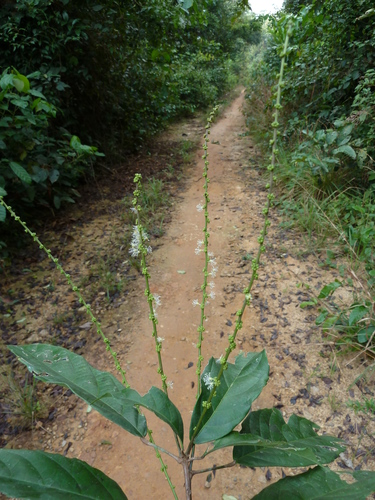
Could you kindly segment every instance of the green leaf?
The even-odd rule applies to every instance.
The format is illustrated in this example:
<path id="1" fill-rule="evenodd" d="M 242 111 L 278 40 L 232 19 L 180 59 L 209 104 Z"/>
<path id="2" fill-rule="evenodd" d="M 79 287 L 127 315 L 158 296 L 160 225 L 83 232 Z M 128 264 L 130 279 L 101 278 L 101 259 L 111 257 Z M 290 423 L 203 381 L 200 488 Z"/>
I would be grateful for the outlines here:
<path id="1" fill-rule="evenodd" d="M 0 196 L 2 196 L 2 197 L 7 195 L 7 193 L 4 188 L 0 187 Z"/>
<path id="2" fill-rule="evenodd" d="M 351 146 L 350 146 L 346 144 L 339 147 L 334 150 L 333 149 L 333 154 L 336 154 L 343 153 L 352 158 L 353 159 L 357 158 L 356 157 L 356 153 Z"/>
<path id="3" fill-rule="evenodd" d="M 26 97 L 21 97 L 19 98 L 15 98 L 11 99 L 11 102 L 13 105 L 18 107 L 24 109 L 28 108 L 29 104 L 29 103 Z"/>
<path id="4" fill-rule="evenodd" d="M 361 306 L 356 306 L 351 312 L 349 318 L 348 324 L 351 326 L 356 323 L 360 320 L 367 314 L 369 314 L 368 308 L 366 306 L 360 305 Z"/>
<path id="5" fill-rule="evenodd" d="M 320 313 L 320 314 L 316 319 L 315 321 L 316 325 L 321 325 L 326 319 L 329 313 L 327 310 L 325 310 Z"/>
<path id="6" fill-rule="evenodd" d="M 3 73 L 1 76 L 0 83 L 0 87 L 4 90 L 8 87 L 14 84 L 13 83 L 14 76 L 13 74 Z"/>
<path id="7" fill-rule="evenodd" d="M 325 435 L 319 437 L 314 430 L 320 427 L 305 418 L 293 415 L 289 418 L 288 425 L 284 420 L 280 411 L 276 409 L 264 409 L 249 414 L 242 424 L 241 433 L 249 435 L 249 446 L 235 446 L 233 450 L 233 458 L 237 463 L 250 467 L 280 466 L 287 467 L 299 467 L 330 463 L 344 450 L 343 441 L 337 438 Z M 252 444 L 254 438 L 263 439 L 262 443 Z"/>
<path id="8" fill-rule="evenodd" d="M 61 198 L 59 196 L 55 195 L 54 196 L 53 200 L 54 204 L 54 205 L 56 209 L 60 209 L 61 205 Z"/>
<path id="9" fill-rule="evenodd" d="M 328 131 L 326 135 L 326 141 L 328 145 L 334 144 L 333 143 L 337 138 L 338 137 L 338 133 L 335 131 Z"/>
<path id="10" fill-rule="evenodd" d="M 0 205 L 0 222 L 4 222 L 6 219 L 6 210 L 4 206 L 2 205 Z"/>
<path id="11" fill-rule="evenodd" d="M 235 426 L 239 424 L 249 411 L 252 403 L 259 395 L 268 380 L 269 367 L 265 351 L 258 353 L 249 353 L 245 356 L 241 354 L 235 358 L 235 364 L 229 363 L 220 380 L 220 384 L 216 390 L 217 394 L 212 400 L 212 405 L 205 414 L 199 432 L 193 441 L 198 444 L 221 438 L 233 430 Z M 203 402 L 207 400 L 211 391 L 207 386 L 205 380 L 216 377 L 220 371 L 221 365 L 217 360 L 211 358 L 202 375 L 202 392 L 195 406 L 191 420 L 190 433 L 191 438 L 203 411 Z"/>
<path id="12" fill-rule="evenodd" d="M 28 172 L 22 166 L 15 162 L 10 162 L 9 164 L 11 169 L 14 173 L 19 179 L 27 184 L 31 184 L 32 180 L 32 179 Z"/>
<path id="13" fill-rule="evenodd" d="M 153 386 L 144 396 L 140 396 L 137 392 L 131 389 L 123 389 L 126 399 L 133 402 L 133 404 L 142 406 L 155 413 L 156 416 L 168 424 L 172 429 L 180 438 L 183 442 L 184 429 L 183 431 L 183 421 L 180 413 L 176 406 L 171 401 L 167 395 L 161 390 Z"/>
<path id="14" fill-rule="evenodd" d="M 303 473 L 296 476 L 286 477 L 264 489 L 258 494 L 253 497 L 253 500 L 270 500 L 287 498 L 289 500 L 322 500 L 326 499 L 335 500 L 365 500 L 368 495 L 375 491 L 375 473 L 366 471 L 357 471 L 351 474 L 356 479 L 355 483 L 349 484 L 340 479 L 339 475 L 327 468 L 318 466 Z"/>
<path id="15" fill-rule="evenodd" d="M 367 343 L 371 336 L 374 332 L 375 330 L 375 326 L 370 326 L 362 329 L 358 332 L 357 337 L 359 343 Z"/>
<path id="16" fill-rule="evenodd" d="M 32 96 L 41 98 L 45 100 L 45 96 L 40 92 L 33 89 L 30 89 L 29 92 Z"/>
<path id="17" fill-rule="evenodd" d="M 70 143 L 70 147 L 71 147 L 75 150 L 77 150 L 81 145 L 81 141 L 78 136 L 73 135 L 71 138 Z"/>
<path id="18" fill-rule="evenodd" d="M 194 0 L 183 0 L 182 3 L 182 5 L 183 9 L 187 10 L 190 9 L 194 2 Z"/>
<path id="19" fill-rule="evenodd" d="M 315 306 L 319 303 L 318 302 L 316 298 L 312 298 L 311 300 L 302 302 L 300 304 L 300 308 L 304 309 L 305 308 L 311 306 Z"/>
<path id="20" fill-rule="evenodd" d="M 49 179 L 52 184 L 56 182 L 58 179 L 60 175 L 60 174 L 59 170 L 55 169 L 53 169 L 49 174 Z"/>
<path id="21" fill-rule="evenodd" d="M 13 80 L 13 84 L 16 89 L 20 92 L 27 93 L 30 89 L 30 85 L 29 81 L 25 76 L 18 73 L 14 76 Z"/>
<path id="22" fill-rule="evenodd" d="M 132 434 L 141 437 L 146 436 L 146 418 L 137 411 L 132 400 L 128 401 L 125 396 L 120 398 L 118 393 L 124 391 L 124 386 L 110 373 L 100 371 L 91 366 L 84 358 L 61 347 L 41 344 L 36 344 L 25 346 L 7 346 L 16 355 L 39 380 L 64 386 L 68 388 L 104 416 Z"/>
<path id="23" fill-rule="evenodd" d="M 101 499 L 126 500 L 127 498 L 115 481 L 111 479 L 99 470 L 92 467 L 82 461 L 40 451 L 0 449 L 0 491 L 9 497 L 33 499 L 76 500 L 97 500 Z"/>
<path id="24" fill-rule="evenodd" d="M 337 289 L 341 286 L 342 286 L 342 283 L 340 281 L 336 280 L 335 281 L 329 284 L 324 286 L 320 292 L 318 299 L 324 299 L 326 298 Z"/>

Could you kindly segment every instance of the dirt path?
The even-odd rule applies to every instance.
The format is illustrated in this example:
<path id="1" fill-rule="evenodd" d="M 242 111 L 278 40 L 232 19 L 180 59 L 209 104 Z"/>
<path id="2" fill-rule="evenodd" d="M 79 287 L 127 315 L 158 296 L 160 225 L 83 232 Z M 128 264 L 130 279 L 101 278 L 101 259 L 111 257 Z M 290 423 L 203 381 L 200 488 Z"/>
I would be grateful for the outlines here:
<path id="1" fill-rule="evenodd" d="M 324 432 L 339 435 L 351 443 L 347 456 L 352 459 L 355 467 L 368 460 L 366 468 L 373 468 L 373 422 L 356 415 L 343 404 L 348 398 L 347 388 L 361 369 L 360 359 L 348 366 L 340 359 L 334 367 L 332 350 L 322 343 L 322 338 L 314 323 L 317 311 L 299 308 L 300 302 L 309 298 L 297 284 L 305 283 L 315 290 L 335 278 L 334 272 L 319 267 L 319 261 L 313 256 L 301 257 L 299 236 L 279 230 L 277 216 L 273 213 L 270 238 L 254 292 L 254 303 L 246 312 L 238 346 L 245 352 L 266 349 L 271 369 L 270 381 L 253 408 L 278 406 L 287 418 L 295 412 L 318 423 Z M 242 305 L 242 292 L 250 276 L 251 256 L 257 249 L 257 239 L 262 222 L 262 211 L 266 195 L 263 182 L 256 169 L 249 167 L 249 159 L 255 154 L 251 141 L 245 134 L 244 118 L 241 111 L 244 101 L 243 91 L 212 128 L 210 148 L 210 190 L 211 248 L 216 257 L 219 271 L 215 281 L 216 298 L 210 302 L 207 311 L 208 322 L 203 351 L 206 363 L 210 356 L 219 357 L 227 345 L 227 335 L 232 333 L 236 310 Z M 171 222 L 150 258 L 151 292 L 161 295 L 162 304 L 158 310 L 159 334 L 163 339 L 163 361 L 166 374 L 174 386 L 169 395 L 181 412 L 187 429 L 196 394 L 196 379 L 195 370 L 197 333 L 200 311 L 192 306 L 192 301 L 200 298 L 202 255 L 196 256 L 195 249 L 203 227 L 203 215 L 195 209 L 202 200 L 202 153 L 198 150 L 195 164 L 180 200 L 174 207 Z M 87 406 L 80 403 L 51 426 L 51 439 L 45 448 L 66 453 L 67 457 L 77 457 L 102 470 L 118 482 L 130 499 L 166 499 L 172 497 L 153 450 L 94 412 L 86 413 Z M 156 369 L 156 358 L 142 280 L 137 279 L 126 299 L 101 322 L 111 325 L 107 333 L 127 372 L 131 386 L 143 394 L 153 385 L 160 385 Z M 219 499 L 226 493 L 242 500 L 250 498 L 268 483 L 281 477 L 282 469 L 262 470 L 235 468 L 216 472 L 209 489 L 205 487 L 206 473 L 194 477 L 193 484 L 194 499 Z M 175 452 L 174 439 L 166 425 L 157 426 L 153 416 L 147 414 L 149 425 L 154 431 L 155 442 Z M 95 343 L 86 345 L 86 356 L 96 367 L 108 369 L 111 363 Z M 182 470 L 167 456 L 166 462 L 179 498 L 184 498 Z M 213 455 L 202 467 L 230 462 L 231 455 L 223 451 Z M 44 441 L 38 430 L 33 435 L 34 443 Z M 355 385 L 355 396 L 360 393 Z"/>

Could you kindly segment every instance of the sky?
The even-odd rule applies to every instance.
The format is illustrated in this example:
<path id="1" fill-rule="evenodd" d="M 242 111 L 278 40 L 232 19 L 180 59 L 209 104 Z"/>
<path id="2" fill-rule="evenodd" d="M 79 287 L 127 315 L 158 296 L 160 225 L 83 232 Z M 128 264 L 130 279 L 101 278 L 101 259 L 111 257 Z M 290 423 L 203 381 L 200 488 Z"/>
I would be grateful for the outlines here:
<path id="1" fill-rule="evenodd" d="M 268 13 L 273 13 L 280 9 L 283 3 L 283 0 L 249 0 L 249 3 L 252 9 L 252 10 L 255 14 Z"/>

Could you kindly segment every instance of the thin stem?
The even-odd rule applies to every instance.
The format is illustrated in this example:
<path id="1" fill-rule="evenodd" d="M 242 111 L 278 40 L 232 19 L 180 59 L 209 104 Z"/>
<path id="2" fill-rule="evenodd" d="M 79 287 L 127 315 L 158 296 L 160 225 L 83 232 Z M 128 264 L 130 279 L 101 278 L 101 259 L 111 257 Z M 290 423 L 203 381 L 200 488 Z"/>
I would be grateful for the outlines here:
<path id="1" fill-rule="evenodd" d="M 221 469 L 228 468 L 232 467 L 236 465 L 236 463 L 237 462 L 233 461 L 229 463 L 221 466 L 216 466 L 209 468 L 201 470 L 196 470 L 191 472 L 192 476 L 193 475 L 199 474 L 207 472 L 212 472 Z"/>
<path id="2" fill-rule="evenodd" d="M 134 180 L 136 187 L 134 192 L 133 209 L 137 216 L 131 246 L 131 253 L 134 257 L 140 255 L 141 261 L 142 274 L 144 275 L 146 287 L 145 293 L 149 307 L 149 318 L 152 323 L 152 337 L 154 338 L 156 351 L 158 359 L 158 367 L 157 371 L 160 375 L 162 383 L 162 388 L 165 394 L 168 396 L 168 392 L 167 377 L 164 372 L 161 352 L 162 348 L 162 339 L 158 337 L 157 326 L 158 322 L 155 311 L 154 304 L 156 301 L 156 296 L 153 296 L 150 289 L 150 275 L 148 271 L 146 260 L 146 255 L 151 251 L 151 247 L 147 246 L 148 237 L 141 223 L 140 214 L 142 207 L 138 205 L 138 202 L 141 191 L 143 189 L 141 181 L 142 178 L 140 174 L 136 174 Z M 181 457 L 183 445 L 176 433 L 174 433 L 175 441 Z"/>
<path id="3" fill-rule="evenodd" d="M 126 379 L 126 372 L 122 369 L 117 357 L 117 354 L 111 347 L 109 339 L 105 336 L 101 328 L 101 324 L 97 319 L 92 312 L 91 307 L 84 299 L 78 287 L 73 282 L 70 275 L 65 271 L 57 258 L 52 255 L 51 250 L 47 249 L 34 232 L 29 229 L 25 222 L 20 219 L 9 205 L 8 206 L 0 195 L 0 204 L 6 208 L 6 209 L 14 219 L 22 225 L 26 233 L 28 233 L 39 246 L 39 248 L 45 252 L 50 260 L 54 263 L 56 267 L 66 279 L 70 287 L 77 297 L 79 301 L 85 308 L 91 320 L 95 325 L 97 332 L 101 337 L 106 346 L 106 350 L 110 353 L 114 361 L 116 369 L 122 377 L 122 382 L 128 389 L 130 386 Z"/>
<path id="4" fill-rule="evenodd" d="M 143 443 L 148 446 L 152 447 L 156 450 L 160 451 L 168 455 L 179 463 L 181 463 L 181 458 L 171 453 L 167 450 L 161 447 L 153 442 L 148 441 L 144 438 L 140 438 Z"/>
<path id="5" fill-rule="evenodd" d="M 198 333 L 198 341 L 197 346 L 198 352 L 197 367 L 196 371 L 197 377 L 197 393 L 196 398 L 198 399 L 201 393 L 201 374 L 203 358 L 202 351 L 203 333 L 205 332 L 204 321 L 206 320 L 205 309 L 208 297 L 207 290 L 209 272 L 208 271 L 208 267 L 210 260 L 210 256 L 208 250 L 209 237 L 210 235 L 208 228 L 210 222 L 209 218 L 208 205 L 210 201 L 208 191 L 208 185 L 210 181 L 208 177 L 208 167 L 209 163 L 208 158 L 208 148 L 210 129 L 211 124 L 218 107 L 215 107 L 211 113 L 206 126 L 206 131 L 204 135 L 204 143 L 203 147 L 204 153 L 202 157 L 204 164 L 203 177 L 205 181 L 204 186 L 204 205 L 200 208 L 204 210 L 205 223 L 203 231 L 204 235 L 203 245 L 203 249 L 205 257 L 205 262 L 203 272 L 204 279 L 201 287 L 202 293 L 202 301 L 200 305 L 201 313 L 200 324 L 197 329 Z M 200 252 L 200 244 L 198 244 L 197 254 Z"/>
<path id="6" fill-rule="evenodd" d="M 175 491 L 175 487 L 173 484 L 167 471 L 167 465 L 165 465 L 164 461 L 157 448 L 155 448 L 157 458 L 158 458 L 161 465 L 161 470 L 164 474 L 166 478 L 171 490 L 175 500 L 178 500 L 178 497 Z M 152 432 L 149 428 L 147 431 L 151 445 L 155 445 L 155 443 L 152 436 Z M 142 441 L 144 442 L 143 438 Z"/>

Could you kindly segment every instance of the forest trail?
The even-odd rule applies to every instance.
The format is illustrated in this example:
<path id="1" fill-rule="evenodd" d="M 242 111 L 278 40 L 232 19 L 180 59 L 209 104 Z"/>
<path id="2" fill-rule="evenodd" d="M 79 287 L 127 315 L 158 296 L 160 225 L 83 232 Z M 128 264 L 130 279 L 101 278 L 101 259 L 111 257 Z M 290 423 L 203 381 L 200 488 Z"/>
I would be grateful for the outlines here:
<path id="1" fill-rule="evenodd" d="M 255 285 L 252 305 L 245 312 L 243 329 L 239 333 L 237 347 L 245 352 L 266 350 L 270 366 L 270 381 L 252 408 L 279 407 L 286 420 L 293 412 L 319 423 L 322 432 L 338 435 L 351 443 L 347 456 L 352 459 L 359 448 L 360 428 L 364 421 L 342 405 L 348 398 L 347 387 L 360 371 L 359 360 L 348 368 L 339 359 L 333 369 L 331 347 L 323 344 L 321 335 L 315 324 L 316 310 L 300 308 L 300 303 L 310 297 L 300 283 L 307 284 L 315 293 L 336 277 L 335 271 L 321 267 L 317 257 L 301 254 L 300 235 L 280 229 L 277 215 L 274 210 L 270 216 L 272 223 L 258 279 Z M 208 319 L 203 347 L 204 366 L 211 356 L 220 357 L 227 345 L 227 336 L 233 332 L 236 311 L 242 306 L 242 292 L 250 279 L 251 259 L 258 247 L 257 238 L 263 222 L 262 210 L 266 199 L 264 183 L 257 170 L 250 165 L 256 152 L 246 131 L 242 110 L 245 95 L 243 91 L 212 126 L 209 146 L 210 236 L 210 248 L 217 259 L 218 273 L 214 280 L 216 296 L 205 310 Z M 161 296 L 161 305 L 158 309 L 158 335 L 164 339 L 162 352 L 164 369 L 169 381 L 174 383 L 169 395 L 183 415 L 186 433 L 196 394 L 196 347 L 200 310 L 192 305 L 194 299 L 200 300 L 200 287 L 202 283 L 203 256 L 195 254 L 197 240 L 201 239 L 204 217 L 195 207 L 203 200 L 203 161 L 200 149 L 180 198 L 174 205 L 171 221 L 149 259 L 152 292 Z M 93 411 L 87 413 L 87 405 L 80 402 L 71 413 L 56 418 L 56 436 L 45 450 L 66 451 L 66 456 L 79 458 L 100 469 L 118 482 L 130 500 L 173 498 L 153 450 Z M 144 285 L 141 275 L 132 285 L 127 299 L 100 321 L 112 327 L 106 332 L 126 369 L 130 385 L 143 394 L 153 385 L 160 386 L 147 303 L 144 296 Z M 226 494 L 242 500 L 250 498 L 271 482 L 282 477 L 282 469 L 253 469 L 237 468 L 218 470 L 209 487 L 205 487 L 207 473 L 194 476 L 193 482 L 193 499 L 217 500 Z M 166 424 L 158 425 L 153 416 L 145 412 L 156 443 L 175 453 L 174 437 Z M 99 343 L 87 345 L 83 353 L 97 368 L 108 369 L 112 364 Z M 170 457 L 163 455 L 179 498 L 184 498 L 182 469 Z M 231 454 L 220 450 L 195 467 L 200 468 L 231 462 Z M 38 429 L 33 435 L 34 443 L 41 442 Z M 361 448 L 374 445 L 362 440 Z M 17 446 L 19 442 L 16 437 L 12 445 Z M 68 441 L 73 444 L 67 449 Z"/>

